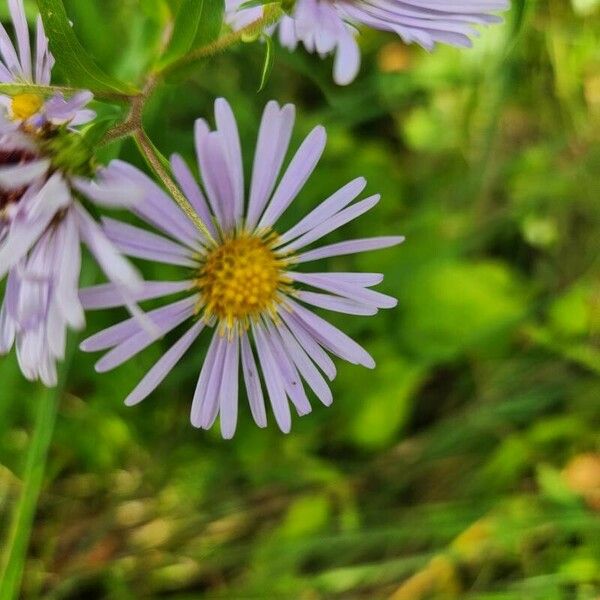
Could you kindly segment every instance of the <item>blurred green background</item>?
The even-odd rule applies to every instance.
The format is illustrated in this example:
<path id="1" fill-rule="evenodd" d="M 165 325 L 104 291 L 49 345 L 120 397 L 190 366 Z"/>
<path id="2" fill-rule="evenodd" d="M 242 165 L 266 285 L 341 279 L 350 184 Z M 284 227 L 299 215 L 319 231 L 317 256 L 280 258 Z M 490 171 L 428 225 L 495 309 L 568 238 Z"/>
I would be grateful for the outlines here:
<path id="1" fill-rule="evenodd" d="M 74 599 L 226 598 L 355 599 L 596 599 L 600 597 L 600 8 L 599 0 L 514 1 L 504 26 L 485 30 L 470 52 L 442 47 L 430 55 L 391 36 L 363 32 L 364 65 L 356 83 L 345 89 L 331 84 L 331 61 L 277 49 L 274 71 L 264 91 L 257 93 L 265 48 L 259 41 L 240 45 L 158 91 L 145 117 L 150 136 L 165 155 L 177 150 L 192 159 L 192 121 L 201 115 L 212 120 L 212 102 L 221 94 L 230 100 L 239 120 L 249 173 L 260 112 L 270 98 L 299 105 L 295 144 L 318 122 L 327 126 L 329 140 L 324 159 L 286 218 L 290 222 L 356 175 L 368 177 L 370 193 L 383 193 L 379 207 L 331 238 L 405 234 L 408 241 L 397 249 L 329 260 L 322 268 L 385 272 L 384 291 L 399 297 L 399 307 L 370 318 L 330 316 L 371 351 L 378 364 L 374 373 L 340 363 L 333 408 L 327 409 L 315 402 L 313 414 L 295 421 L 291 435 L 255 428 L 244 399 L 236 439 L 222 442 L 218 433 L 193 430 L 187 418 L 207 339 L 200 342 L 152 397 L 131 410 L 121 400 L 169 344 L 169 338 L 108 376 L 93 373 L 94 356 L 76 354 L 60 408 L 25 572 L 23 598 Z M 82 42 L 106 69 L 137 82 L 155 56 L 175 2 L 164 0 L 71 0 L 65 3 Z M 0 545 L 7 534 L 12 508 L 18 498 L 36 403 L 45 398 L 39 388 L 23 381 L 13 355 L 0 360 Z M 130 141 L 103 149 L 104 160 L 117 155 L 143 166 Z M 120 315 L 108 312 L 89 314 L 88 333 L 114 322 Z M 168 277 L 168 268 L 143 265 L 148 277 Z"/>

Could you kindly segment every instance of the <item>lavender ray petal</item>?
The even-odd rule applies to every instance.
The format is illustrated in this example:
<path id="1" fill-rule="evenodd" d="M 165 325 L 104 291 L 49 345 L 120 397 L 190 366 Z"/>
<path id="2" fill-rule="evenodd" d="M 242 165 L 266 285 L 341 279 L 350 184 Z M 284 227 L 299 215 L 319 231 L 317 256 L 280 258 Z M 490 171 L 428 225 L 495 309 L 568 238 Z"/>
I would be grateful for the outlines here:
<path id="1" fill-rule="evenodd" d="M 377 237 L 345 241 L 324 246 L 301 254 L 296 257 L 296 263 L 302 263 L 337 256 L 360 253 L 367 251 L 386 248 L 397 245 L 403 242 L 405 238 L 401 236 L 391 236 L 387 237 Z"/>
<path id="2" fill-rule="evenodd" d="M 289 433 L 291 430 L 291 414 L 289 405 L 287 399 L 284 385 L 279 372 L 275 367 L 275 363 L 268 344 L 265 339 L 265 335 L 260 326 L 253 324 L 252 328 L 259 359 L 267 389 L 269 398 L 277 424 L 283 433 Z"/>
<path id="3" fill-rule="evenodd" d="M 324 201 L 294 226 L 279 238 L 278 245 L 283 245 L 316 227 L 337 213 L 354 200 L 364 189 L 367 183 L 363 177 L 360 177 L 347 184 Z"/>
<path id="4" fill-rule="evenodd" d="M 263 393 L 259 375 L 254 357 L 248 337 L 248 335 L 244 332 L 241 337 L 241 345 L 242 367 L 249 403 L 252 415 L 257 425 L 262 428 L 267 427 L 267 419 Z"/>
<path id="5" fill-rule="evenodd" d="M 194 258 L 192 251 L 185 247 L 160 235 L 107 217 L 102 218 L 103 229 L 107 237 L 120 251 L 128 256 L 166 264 L 170 264 L 192 268 L 197 267 L 197 262 Z"/>
<path id="6" fill-rule="evenodd" d="M 205 326 L 203 321 L 197 321 L 155 364 L 127 397 L 124 402 L 128 406 L 133 406 L 139 403 L 148 397 L 162 382 L 192 345 L 199 335 Z"/>
<path id="7" fill-rule="evenodd" d="M 258 229 L 272 226 L 295 198 L 315 168 L 324 150 L 326 141 L 326 132 L 322 126 L 317 126 L 306 138 L 296 153 L 276 189 L 270 202 L 258 224 Z"/>
<path id="8" fill-rule="evenodd" d="M 80 301 L 86 310 L 94 310 L 119 307 L 125 305 L 127 301 L 123 296 L 119 287 L 112 283 L 107 283 L 81 289 L 79 292 Z M 159 298 L 190 290 L 194 285 L 193 280 L 185 280 L 181 281 L 170 282 L 158 281 L 144 281 L 138 292 L 130 295 L 131 299 L 136 302 Z"/>

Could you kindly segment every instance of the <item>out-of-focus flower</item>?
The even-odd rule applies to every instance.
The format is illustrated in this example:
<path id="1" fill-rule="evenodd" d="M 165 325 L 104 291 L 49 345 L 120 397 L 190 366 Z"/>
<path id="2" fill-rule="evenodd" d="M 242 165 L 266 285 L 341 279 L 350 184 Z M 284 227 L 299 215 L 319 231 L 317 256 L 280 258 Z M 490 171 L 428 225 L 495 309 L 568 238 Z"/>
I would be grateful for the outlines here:
<path id="1" fill-rule="evenodd" d="M 474 25 L 496 23 L 502 20 L 493 13 L 505 10 L 509 7 L 509 0 L 297 0 L 289 14 L 282 17 L 277 26 L 281 44 L 291 50 L 295 50 L 299 42 L 310 52 L 317 52 L 322 58 L 335 52 L 334 79 L 339 85 L 346 85 L 355 79 L 360 66 L 360 53 L 356 39 L 357 31 L 355 27 L 361 25 L 398 34 L 405 43 L 416 43 L 431 51 L 437 42 L 466 48 L 471 45 L 471 37 L 478 35 Z M 263 7 L 240 8 L 245 0 L 227 0 L 226 4 L 229 22 L 236 30 L 261 18 Z"/>
<path id="2" fill-rule="evenodd" d="M 352 204 L 367 183 L 359 177 L 333 194 L 286 232 L 278 234 L 273 227 L 301 190 L 317 164 L 326 144 L 326 131 L 319 125 L 307 136 L 278 182 L 291 136 L 295 113 L 293 105 L 267 104 L 259 131 L 248 203 L 244 199 L 244 181 L 241 150 L 236 121 L 228 103 L 221 98 L 215 103 L 216 131 L 211 131 L 204 120 L 196 121 L 195 140 L 204 194 L 180 155 L 172 156 L 172 168 L 180 186 L 211 235 L 203 235 L 177 206 L 152 181 L 128 165 L 120 165 L 120 171 L 145 189 L 145 202 L 137 213 L 169 238 L 118 221 L 105 220 L 105 232 L 125 255 L 184 267 L 190 274 L 184 281 L 146 283 L 137 300 L 156 298 L 183 292 L 184 298 L 147 313 L 158 330 L 157 336 L 144 331 L 134 319 L 126 320 L 87 339 L 82 345 L 84 351 L 110 350 L 95 366 L 100 373 L 115 368 L 184 322 L 192 323 L 186 332 L 160 359 L 125 400 L 129 406 L 140 402 L 155 390 L 205 328 L 215 328 L 193 399 L 191 424 L 208 430 L 220 414 L 221 433 L 226 439 L 234 436 L 238 411 L 238 373 L 241 366 L 252 414 L 259 427 L 268 424 L 260 372 L 278 425 L 286 433 L 292 428 L 289 400 L 301 416 L 311 411 L 302 379 L 325 405 L 332 403 L 332 394 L 321 371 L 331 380 L 337 372 L 326 350 L 354 364 L 374 368 L 372 357 L 351 338 L 304 306 L 309 305 L 347 314 L 373 315 L 381 308 L 395 307 L 396 299 L 369 289 L 382 281 L 383 275 L 371 273 L 302 273 L 295 270 L 296 265 L 320 259 L 393 246 L 404 240 L 400 236 L 350 240 L 307 250 L 310 245 L 371 209 L 379 201 L 379 194 Z M 87 309 L 109 308 L 122 303 L 112 284 L 107 284 L 81 290 L 83 304 Z"/>
<path id="3" fill-rule="evenodd" d="M 80 242 L 84 241 L 108 277 L 120 289 L 125 301 L 141 282 L 136 270 L 122 257 L 78 199 L 81 195 L 101 206 L 128 207 L 139 198 L 138 188 L 111 167 L 97 169 L 85 138 L 74 126 L 88 121 L 95 113 L 82 109 L 92 95 L 82 91 L 69 100 L 58 94 L 46 101 L 36 94 L 22 94 L 12 98 L 2 97 L 0 109 L 0 281 L 8 274 L 4 298 L 0 312 L 0 354 L 8 353 L 15 343 L 21 371 L 28 378 L 52 386 L 57 383 L 56 362 L 64 357 L 67 326 L 80 329 L 84 323 L 83 309 L 78 296 L 81 261 Z M 36 58 L 33 64 L 25 14 L 21 0 L 8 0 L 17 40 L 17 50 L 0 24 L 0 80 L 4 83 L 32 83 L 48 85 L 53 62 L 41 22 L 38 18 Z"/>

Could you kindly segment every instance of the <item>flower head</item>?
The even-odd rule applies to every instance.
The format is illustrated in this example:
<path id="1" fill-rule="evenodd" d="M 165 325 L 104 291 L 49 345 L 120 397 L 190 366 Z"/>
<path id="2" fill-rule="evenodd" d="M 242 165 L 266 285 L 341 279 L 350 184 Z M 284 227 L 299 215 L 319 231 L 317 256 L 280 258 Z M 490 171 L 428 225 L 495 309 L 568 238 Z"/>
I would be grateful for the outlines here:
<path id="1" fill-rule="evenodd" d="M 392 246 L 403 241 L 400 237 L 367 238 L 336 243 L 311 250 L 305 248 L 371 209 L 380 200 L 378 195 L 353 203 L 367 185 L 363 178 L 357 178 L 330 196 L 289 230 L 279 233 L 275 225 L 310 177 L 324 149 L 326 138 L 324 127 L 316 127 L 305 139 L 280 178 L 294 123 L 294 107 L 271 102 L 266 106 L 259 132 L 249 196 L 246 203 L 240 143 L 235 119 L 227 102 L 221 98 L 215 103 L 216 130 L 212 131 L 203 119 L 196 122 L 195 137 L 202 188 L 179 154 L 171 157 L 172 170 L 184 194 L 207 227 L 208 235 L 202 234 L 178 207 L 151 180 L 127 164 L 118 167 L 145 189 L 145 202 L 135 209 L 138 215 L 165 234 L 158 234 L 113 220 L 105 220 L 105 233 L 128 256 L 182 266 L 188 273 L 186 280 L 169 282 L 146 282 L 136 297 L 139 301 L 183 292 L 184 298 L 147 313 L 159 331 L 154 335 L 144 330 L 131 318 L 90 337 L 81 345 L 84 351 L 110 350 L 95 366 L 100 373 L 115 368 L 185 321 L 189 329 L 161 358 L 125 400 L 129 406 L 140 402 L 153 392 L 205 328 L 213 329 L 212 339 L 199 377 L 190 416 L 193 426 L 210 428 L 219 414 L 223 437 L 234 436 L 238 409 L 238 373 L 241 368 L 253 417 L 260 427 L 266 426 L 266 412 L 260 372 L 277 422 L 282 431 L 289 432 L 292 423 L 288 397 L 300 416 L 312 411 L 302 380 L 326 406 L 332 402 L 332 394 L 322 374 L 333 380 L 337 371 L 327 352 L 372 369 L 374 361 L 361 346 L 305 306 L 309 305 L 347 314 L 372 315 L 380 308 L 394 307 L 397 300 L 370 289 L 384 278 L 376 273 L 300 273 L 295 266 L 314 260 Z M 106 308 L 121 304 L 113 285 L 107 284 L 81 290 L 84 307 L 91 309 Z"/>
<path id="2" fill-rule="evenodd" d="M 66 327 L 81 328 L 84 323 L 83 309 L 78 294 L 81 259 L 80 242 L 84 241 L 108 277 L 114 282 L 124 297 L 141 283 L 137 272 L 118 252 L 79 200 L 83 196 L 95 204 L 116 207 L 130 206 L 138 196 L 136 187 L 111 167 L 98 169 L 93 159 L 93 150 L 83 134 L 75 129 L 75 125 L 85 122 L 93 113 L 81 109 L 91 98 L 91 94 L 83 91 L 67 101 L 59 94 L 46 101 L 34 94 L 22 94 L 9 99 L 5 96 L 0 111 L 0 281 L 8 275 L 4 297 L 0 310 L 0 354 L 7 353 L 15 343 L 21 371 L 31 380 L 39 379 L 49 386 L 57 384 L 56 361 L 64 358 Z M 18 51 L 13 46 L 4 29 L 0 24 L 0 81 L 49 84 L 52 60 L 40 20 L 38 19 L 36 62 L 32 65 L 27 25 L 21 0 L 8 0 L 16 34 Z"/>
<path id="3" fill-rule="evenodd" d="M 37 17 L 35 52 L 33 54 L 23 0 L 8 0 L 8 4 L 16 39 L 15 45 L 1 23 L 0 26 L 0 83 L 4 83 L 47 86 L 51 84 L 51 71 L 55 61 L 49 49 L 41 17 Z M 0 106 L 6 118 L 18 123 L 24 123 L 37 127 L 49 122 L 55 125 L 68 123 L 73 126 L 89 122 L 95 117 L 95 113 L 84 108 L 92 98 L 92 94 L 84 91 L 75 95 L 67 101 L 61 93 L 57 93 L 47 100 L 41 95 L 34 92 L 24 92 L 11 97 L 0 95 Z"/>
<path id="4" fill-rule="evenodd" d="M 406 43 L 416 43 L 431 51 L 436 43 L 467 47 L 471 45 L 470 38 L 478 34 L 473 25 L 496 23 L 501 20 L 492 13 L 508 9 L 509 0 L 466 0 L 459 2 L 444 0 L 297 0 L 289 16 L 283 16 L 277 26 L 281 44 L 293 51 L 300 42 L 310 52 L 316 52 L 322 57 L 335 53 L 334 70 L 334 81 L 343 86 L 354 80 L 360 67 L 360 54 L 356 39 L 357 31 L 355 26 L 361 25 L 398 34 Z M 227 0 L 228 20 L 234 28 L 238 29 L 262 17 L 262 7 L 239 8 L 244 4 L 244 0 Z"/>

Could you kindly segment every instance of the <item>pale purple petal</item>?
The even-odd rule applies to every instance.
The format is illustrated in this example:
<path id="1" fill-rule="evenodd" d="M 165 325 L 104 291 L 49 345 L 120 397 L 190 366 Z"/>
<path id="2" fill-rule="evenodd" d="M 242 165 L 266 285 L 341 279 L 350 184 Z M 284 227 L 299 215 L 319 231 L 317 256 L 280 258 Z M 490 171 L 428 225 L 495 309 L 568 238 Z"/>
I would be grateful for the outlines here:
<path id="1" fill-rule="evenodd" d="M 372 357 L 361 346 L 340 330 L 315 314 L 296 303 L 290 300 L 290 303 L 294 312 L 312 334 L 319 343 L 333 353 L 353 364 L 359 364 L 371 369 L 375 367 L 375 363 Z"/>
<path id="2" fill-rule="evenodd" d="M 166 264 L 171 264 L 193 268 L 197 267 L 197 262 L 191 250 L 177 243 L 157 234 L 142 229 L 104 216 L 102 220 L 104 231 L 111 242 L 125 255 Z"/>
<path id="3" fill-rule="evenodd" d="M 292 313 L 280 309 L 279 313 L 282 319 L 304 350 L 326 375 L 332 381 L 335 377 L 337 372 L 335 365 L 331 359 L 318 343 L 307 328 L 305 324 Z"/>
<path id="4" fill-rule="evenodd" d="M 215 420 L 218 413 L 220 391 L 223 379 L 225 352 L 227 341 L 216 332 L 212 339 L 203 365 L 194 396 L 191 411 L 190 421 L 194 427 L 207 429 L 211 427 Z"/>
<path id="5" fill-rule="evenodd" d="M 377 194 L 361 201 L 339 212 L 299 238 L 285 247 L 281 248 L 281 252 L 294 252 L 314 242 L 367 212 L 377 204 L 381 196 Z"/>
<path id="6" fill-rule="evenodd" d="M 253 324 L 252 329 L 260 362 L 270 401 L 277 424 L 283 433 L 289 433 L 291 430 L 291 414 L 285 391 L 285 387 L 278 369 L 275 368 L 275 360 L 271 353 L 269 346 L 265 339 L 265 334 L 261 327 Z"/>
<path id="7" fill-rule="evenodd" d="M 79 293 L 80 300 L 83 306 L 87 310 L 94 310 L 119 307 L 125 304 L 120 287 L 112 283 L 107 283 L 81 289 Z M 131 294 L 130 298 L 136 302 L 158 298 L 190 290 L 194 285 L 193 280 L 186 280 L 182 281 L 171 282 L 157 281 L 144 281 L 139 290 Z"/>
<path id="8" fill-rule="evenodd" d="M 405 238 L 401 236 L 389 236 L 387 237 L 378 237 L 359 239 L 336 243 L 312 250 L 298 255 L 295 259 L 297 264 L 331 257 L 365 252 L 366 251 L 386 248 L 397 245 L 403 242 Z"/>
<path id="9" fill-rule="evenodd" d="M 304 291 L 300 291 L 296 293 L 296 297 L 303 302 L 321 308 L 328 310 L 345 314 L 367 316 L 373 316 L 378 312 L 377 308 L 359 303 L 348 299 L 330 295 Z"/>
<path id="10" fill-rule="evenodd" d="M 223 371 L 223 379 L 219 396 L 219 405 L 220 421 L 222 437 L 225 439 L 230 439 L 234 436 L 237 423 L 238 409 L 238 386 L 239 364 L 239 339 L 235 335 L 232 341 L 227 341 L 226 346 Z"/>
<path id="11" fill-rule="evenodd" d="M 239 224 L 244 208 L 244 183 L 241 147 L 237 125 L 234 115 L 228 102 L 222 98 L 218 98 L 215 103 L 215 116 L 217 127 L 222 136 L 224 143 L 226 158 L 233 186 L 234 200 L 234 214 L 235 222 Z"/>
<path id="12" fill-rule="evenodd" d="M 259 375 L 254 357 L 248 337 L 244 331 L 240 339 L 241 346 L 242 366 L 249 403 L 252 415 L 257 425 L 262 428 L 267 427 L 267 420 L 263 393 Z"/>
<path id="13" fill-rule="evenodd" d="M 272 322 L 267 321 L 267 330 L 264 337 L 274 360 L 274 367 L 278 370 L 287 394 L 291 400 L 300 416 L 304 416 L 313 410 L 306 395 L 299 373 L 295 365 L 289 356 Z"/>
<path id="14" fill-rule="evenodd" d="M 280 337 L 288 355 L 315 394 L 324 405 L 328 406 L 333 402 L 333 397 L 330 389 L 325 380 L 320 373 L 302 347 L 289 330 L 286 325 L 281 324 L 277 326 L 277 332 Z"/>
<path id="15" fill-rule="evenodd" d="M 160 337 L 175 328 L 193 315 L 197 298 L 190 297 L 147 314 L 149 318 L 157 328 L 157 334 L 155 335 L 141 329 L 117 345 L 97 362 L 95 366 L 96 371 L 100 373 L 114 369 L 134 356 L 150 345 Z"/>
<path id="16" fill-rule="evenodd" d="M 345 283 L 334 278 L 332 279 L 325 275 L 320 275 L 289 272 L 288 274 L 293 280 L 345 297 L 358 303 L 377 308 L 394 308 L 397 304 L 397 300 L 394 298 L 373 290 L 363 288 L 359 286 Z"/>
<path id="17" fill-rule="evenodd" d="M 258 228 L 269 227 L 273 225 L 297 195 L 315 168 L 324 150 L 326 141 L 326 132 L 322 126 L 316 126 L 304 141 L 289 165 L 266 210 L 259 222 Z"/>
<path id="18" fill-rule="evenodd" d="M 273 190 L 287 152 L 295 118 L 295 107 L 289 104 L 280 109 L 276 102 L 271 101 L 265 106 L 260 126 L 254 160 L 249 202 L 246 218 L 247 227 L 251 229 L 255 227 Z"/>
<path id="19" fill-rule="evenodd" d="M 46 174 L 50 166 L 50 159 L 40 159 L 34 160 L 24 164 L 5 166 L 0 167 L 0 188 L 8 191 L 13 190 L 18 190 L 31 183 L 38 178 Z"/>
<path id="20" fill-rule="evenodd" d="M 139 403 L 149 396 L 167 376 L 195 341 L 205 326 L 203 321 L 197 321 L 159 360 L 148 372 L 126 399 L 124 404 L 131 406 Z"/>
<path id="21" fill-rule="evenodd" d="M 32 71 L 32 61 L 29 32 L 22 0 L 8 0 L 9 7 L 16 34 L 19 57 L 24 76 L 27 81 L 32 81 L 33 76 Z"/>
<path id="22" fill-rule="evenodd" d="M 320 204 L 293 227 L 281 236 L 278 242 L 280 246 L 290 241 L 311 230 L 340 211 L 353 201 L 364 189 L 367 183 L 365 178 L 359 177 L 346 185 Z"/>

